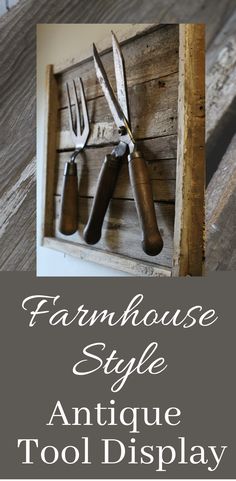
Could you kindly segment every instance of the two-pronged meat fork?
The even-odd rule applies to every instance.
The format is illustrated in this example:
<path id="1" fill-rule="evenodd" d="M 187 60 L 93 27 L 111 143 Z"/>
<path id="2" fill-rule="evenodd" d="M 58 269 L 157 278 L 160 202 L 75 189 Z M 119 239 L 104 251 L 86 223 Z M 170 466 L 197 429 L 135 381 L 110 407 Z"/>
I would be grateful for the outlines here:
<path id="1" fill-rule="evenodd" d="M 82 81 L 83 80 L 79 79 L 81 104 L 82 108 L 83 119 L 81 118 L 78 98 L 76 88 L 75 82 L 73 79 L 73 93 L 75 108 L 75 122 L 73 119 L 72 107 L 68 83 L 66 85 L 67 98 L 70 132 L 72 141 L 75 146 L 75 149 L 71 156 L 70 161 L 66 162 L 65 166 L 61 202 L 61 208 L 59 226 L 59 231 L 65 235 L 70 235 L 77 231 L 78 225 L 78 184 L 77 165 L 75 161 L 77 156 L 85 146 L 88 138 L 90 129 L 86 101 Z"/>
<path id="2" fill-rule="evenodd" d="M 107 101 L 120 135 L 120 140 L 118 145 L 114 149 L 111 154 L 106 156 L 99 176 L 96 193 L 93 202 L 92 208 L 87 225 L 84 231 L 84 238 L 87 243 L 94 244 L 98 242 L 101 236 L 101 232 L 104 219 L 109 203 L 113 193 L 122 161 L 128 155 L 128 159 L 129 175 L 139 220 L 142 232 L 142 245 L 144 252 L 150 255 L 156 255 L 162 250 L 163 242 L 157 224 L 153 199 L 151 184 L 147 166 L 140 152 L 136 151 L 136 143 L 131 128 L 129 118 L 128 98 L 123 59 L 119 44 L 114 34 L 112 33 L 113 54 L 117 89 L 117 99 L 111 86 L 99 55 L 94 44 L 94 58 L 96 73 L 104 94 Z"/>

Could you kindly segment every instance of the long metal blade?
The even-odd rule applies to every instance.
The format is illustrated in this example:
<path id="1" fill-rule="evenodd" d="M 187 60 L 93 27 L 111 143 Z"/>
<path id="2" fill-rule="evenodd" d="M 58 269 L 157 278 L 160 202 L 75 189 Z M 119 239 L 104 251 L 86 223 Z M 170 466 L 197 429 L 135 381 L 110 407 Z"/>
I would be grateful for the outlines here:
<path id="1" fill-rule="evenodd" d="M 117 100 L 113 90 L 111 86 L 104 68 L 97 50 L 95 45 L 93 43 L 93 50 L 96 74 L 101 86 L 107 101 L 115 122 L 118 128 L 122 127 L 126 128 L 128 132 L 130 132 L 130 128 L 123 112 Z"/>
<path id="2" fill-rule="evenodd" d="M 117 95 L 119 103 L 126 118 L 129 123 L 129 115 L 128 98 L 126 81 L 124 61 L 120 46 L 116 36 L 112 30 L 112 37 L 113 55 L 115 71 L 116 82 L 117 88 Z"/>

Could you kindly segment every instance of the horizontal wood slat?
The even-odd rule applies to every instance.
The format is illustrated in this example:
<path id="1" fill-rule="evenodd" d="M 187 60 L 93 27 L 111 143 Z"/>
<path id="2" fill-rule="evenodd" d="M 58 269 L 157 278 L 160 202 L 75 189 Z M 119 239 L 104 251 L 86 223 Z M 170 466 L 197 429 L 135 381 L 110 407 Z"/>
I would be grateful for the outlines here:
<path id="1" fill-rule="evenodd" d="M 207 229 L 206 262 L 207 272 L 218 270 L 236 270 L 236 154 L 236 134 L 235 134 L 223 158 L 217 171 L 212 178 L 207 191 L 206 202 L 207 211 L 206 220 Z"/>
<path id="2" fill-rule="evenodd" d="M 67 247 L 67 253 L 73 257 L 103 265 L 129 273 L 129 274 L 138 276 L 167 277 L 171 277 L 171 269 L 169 268 L 161 267 L 151 262 L 147 263 L 141 261 L 137 262 L 136 260 L 126 256 L 107 252 L 105 252 L 97 248 L 95 250 L 92 246 L 89 250 L 87 247 L 67 241 L 66 245 Z M 51 238 L 45 237 L 43 245 L 46 247 L 54 249 L 64 253 L 65 251 L 65 241 L 57 238 Z"/>
<path id="3" fill-rule="evenodd" d="M 153 194 L 159 227 L 164 239 L 164 247 L 159 256 L 153 258 L 144 253 L 141 246 L 141 233 L 129 178 L 127 161 L 123 161 L 117 184 L 104 223 L 101 240 L 94 247 L 88 246 L 88 250 L 123 256 L 132 259 L 137 263 L 141 262 L 171 269 L 172 264 L 173 246 L 174 213 L 177 143 L 177 106 L 178 84 L 178 25 L 154 26 L 139 36 L 125 42 L 122 48 L 126 70 L 132 130 L 137 141 L 137 145 L 147 162 L 153 189 Z M 86 247 L 82 233 L 88 219 L 96 189 L 97 181 L 102 164 L 106 155 L 110 153 L 119 139 L 118 131 L 107 103 L 96 77 L 93 58 L 86 60 L 55 76 L 57 82 L 59 103 L 58 128 L 58 149 L 55 186 L 55 238 L 66 241 L 65 250 L 68 243 Z M 64 166 L 74 148 L 69 129 L 68 110 L 66 106 L 65 87 L 68 81 L 71 90 L 72 79 L 77 80 L 79 76 L 83 78 L 90 122 L 91 132 L 85 150 L 77 157 L 79 192 L 79 232 L 71 236 L 63 236 L 58 229 Z M 114 88 L 114 69 L 112 52 L 110 47 L 102 56 L 107 73 Z M 72 104 L 73 95 L 70 89 Z"/>
<path id="4" fill-rule="evenodd" d="M 140 148 L 147 162 L 153 189 L 154 200 L 163 201 L 169 201 L 173 202 L 175 198 L 175 186 L 176 164 L 176 159 L 172 158 L 161 159 L 160 155 L 165 144 L 166 146 L 166 152 L 163 152 L 164 155 L 173 155 L 175 148 L 173 144 L 173 152 L 171 146 L 171 141 L 175 142 L 176 139 L 165 137 L 158 139 L 154 139 L 143 142 L 140 142 Z M 96 188 L 98 176 L 105 156 L 111 152 L 112 146 L 106 146 L 98 149 L 94 148 L 87 149 L 78 156 L 77 161 L 78 168 L 79 188 L 80 195 L 85 196 L 94 196 Z M 131 199 L 133 196 L 128 173 L 127 161 L 124 161 L 121 169 L 115 191 L 113 197 Z M 57 180 L 55 193 L 59 195 L 61 194 L 63 176 L 64 172 L 64 166 L 70 157 L 70 152 L 59 153 L 57 161 L 58 168 L 57 173 Z"/>
<path id="5" fill-rule="evenodd" d="M 209 139 L 217 127 L 220 121 L 231 105 L 236 96 L 235 80 L 236 78 L 236 33 L 235 29 L 236 19 L 236 11 L 235 11 L 216 38 L 209 51 L 207 61 L 207 76 L 206 85 L 208 93 L 206 106 L 207 118 L 207 139 Z"/>
<path id="6" fill-rule="evenodd" d="M 148 262 L 154 262 L 161 266 L 171 267 L 172 263 L 173 234 L 174 214 L 174 206 L 170 204 L 155 204 L 156 213 L 160 230 L 164 239 L 164 247 L 161 253 L 155 257 L 151 257 L 145 254 L 141 247 L 141 232 L 139 227 L 136 209 L 133 201 L 112 200 L 105 218 L 102 236 L 101 240 L 93 248 L 103 249 L 106 252 L 121 254 L 136 259 L 137 261 L 142 260 Z M 60 209 L 60 198 L 55 197 L 56 228 L 55 237 L 71 242 L 86 245 L 82 237 L 83 230 L 88 218 L 92 203 L 92 199 L 84 198 L 79 198 L 79 215 L 78 232 L 68 237 L 61 234 L 58 230 L 58 221 Z"/>
<path id="7" fill-rule="evenodd" d="M 155 26 L 155 31 L 141 35 L 136 38 L 132 38 L 121 44 L 123 56 L 125 60 L 125 64 L 127 79 L 127 85 L 130 87 L 156 79 L 160 79 L 178 71 L 178 25 L 168 25 L 166 26 Z M 82 77 L 86 90 L 87 101 L 103 95 L 102 90 L 97 80 L 92 55 L 92 43 L 91 48 L 90 57 L 78 65 L 72 67 L 64 73 L 57 75 L 59 95 L 61 107 L 67 107 L 66 86 L 67 82 L 71 94 L 72 92 L 72 80 L 77 78 L 78 76 Z M 116 90 L 116 85 L 112 50 L 110 45 L 109 51 L 105 53 L 99 52 L 110 82 L 114 90 Z M 114 25 L 114 31 L 116 34 L 116 28 Z"/>
<path id="8" fill-rule="evenodd" d="M 132 128 L 135 138 L 139 139 L 176 134 L 177 130 L 177 104 L 178 82 L 178 74 L 176 73 L 161 79 L 154 79 L 145 83 L 136 85 L 128 89 Z M 90 146 L 114 142 L 118 142 L 119 138 L 118 132 L 105 98 L 102 96 L 88 102 L 88 109 L 91 131 L 87 145 Z M 60 149 L 73 148 L 69 128 L 68 109 L 66 108 L 59 111 L 59 122 L 58 129 L 59 133 L 58 148 Z"/>

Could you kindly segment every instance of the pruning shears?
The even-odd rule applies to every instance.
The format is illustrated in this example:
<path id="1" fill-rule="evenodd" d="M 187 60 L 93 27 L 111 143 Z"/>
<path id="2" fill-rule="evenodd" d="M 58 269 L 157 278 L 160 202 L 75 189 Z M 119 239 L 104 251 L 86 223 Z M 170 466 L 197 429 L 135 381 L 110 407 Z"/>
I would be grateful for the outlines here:
<path id="1" fill-rule="evenodd" d="M 119 143 L 110 154 L 105 157 L 99 176 L 96 190 L 88 222 L 84 230 L 83 234 L 85 241 L 89 244 L 95 244 L 100 240 L 104 218 L 116 184 L 119 172 L 123 159 L 128 158 L 128 163 L 129 175 L 142 234 L 142 247 L 145 253 L 152 256 L 159 254 L 163 246 L 163 241 L 160 234 L 157 223 L 154 205 L 151 183 L 149 176 L 147 165 L 141 154 L 137 149 L 135 140 L 132 131 L 129 116 L 128 95 L 126 82 L 124 62 L 120 46 L 114 33 L 112 31 L 112 42 L 114 63 L 117 92 L 117 98 L 112 88 L 98 52 L 95 45 L 93 43 L 93 52 L 96 74 L 106 99 L 119 133 Z"/>

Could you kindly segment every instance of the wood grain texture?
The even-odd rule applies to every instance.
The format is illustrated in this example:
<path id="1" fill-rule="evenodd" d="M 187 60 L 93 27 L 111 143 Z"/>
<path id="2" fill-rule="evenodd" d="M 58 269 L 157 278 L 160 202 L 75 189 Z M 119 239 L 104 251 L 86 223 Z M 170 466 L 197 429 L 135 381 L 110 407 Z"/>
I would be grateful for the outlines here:
<path id="1" fill-rule="evenodd" d="M 218 35 L 209 50 L 207 60 L 207 77 L 206 86 L 208 93 L 206 105 L 207 117 L 207 140 L 213 134 L 222 118 L 230 107 L 236 95 L 235 83 L 236 75 L 236 31 L 235 27 L 236 21 L 236 11 L 235 11 Z"/>
<path id="2" fill-rule="evenodd" d="M 58 99 L 58 93 L 52 65 L 48 65 L 46 73 L 46 100 L 45 123 L 45 133 L 44 156 L 45 161 L 44 165 L 44 169 L 45 174 L 44 179 L 45 184 L 43 186 L 45 195 L 43 199 L 42 211 L 43 213 L 42 221 L 43 225 L 42 230 L 42 236 L 49 236 L 53 234 L 53 227 L 54 211 L 53 198 L 56 175 L 56 159 L 57 137 L 56 131 L 57 127 Z M 50 163 L 45 160 L 50 158 Z"/>
<path id="3" fill-rule="evenodd" d="M 207 184 L 213 173 L 217 168 L 235 132 L 236 118 L 236 91 L 235 87 L 236 69 L 236 33 L 235 29 L 236 15 L 236 10 L 215 38 L 210 47 L 207 59 L 207 75 L 206 79 L 207 89 L 207 108 L 206 112 L 207 116 L 206 132 L 207 144 Z"/>
<path id="4" fill-rule="evenodd" d="M 152 181 L 153 194 L 154 200 L 169 202 L 174 202 L 175 196 L 175 179 L 176 159 L 149 159 L 145 155 L 145 160 L 147 159 L 150 177 Z M 105 155 L 110 154 L 112 147 L 108 146 L 99 148 L 99 153 L 97 149 L 91 148 L 80 154 L 77 161 L 78 166 L 79 192 L 81 196 L 94 197 L 98 177 Z M 116 186 L 113 196 L 115 198 L 133 199 L 133 195 L 130 183 L 128 180 L 128 169 L 127 162 L 123 162 Z M 58 157 L 59 168 L 57 173 L 58 177 L 56 185 L 56 194 L 61 195 L 65 161 L 66 163 L 69 159 L 69 153 L 61 153 Z M 152 144 L 156 144 L 156 139 L 146 141 L 146 145 Z"/>
<path id="5" fill-rule="evenodd" d="M 136 28 L 133 33 L 133 27 L 127 29 L 128 38 L 124 41 L 119 41 L 125 61 L 126 71 L 128 72 L 127 83 L 128 87 L 134 86 L 170 75 L 178 71 L 178 25 L 168 25 L 166 26 L 154 25 L 146 28 L 145 43 L 143 40 L 144 31 L 139 26 L 139 33 L 135 35 Z M 83 61 L 79 61 L 72 66 L 64 73 L 57 76 L 60 96 L 60 104 L 62 108 L 67 106 L 65 82 L 69 82 L 70 91 L 72 91 L 72 86 L 71 81 L 77 77 L 78 68 L 77 65 L 80 64 L 79 72 L 83 79 L 86 90 L 86 99 L 90 100 L 103 95 L 101 88 L 97 81 L 91 50 L 88 51 L 88 58 Z M 113 57 L 110 38 L 105 45 L 103 45 L 103 50 L 99 49 L 99 53 L 111 84 L 115 91 L 116 86 Z M 142 58 L 142 64 L 140 64 L 140 58 Z M 114 27 L 115 32 L 117 27 Z M 105 39 L 102 43 L 105 44 Z"/>
<path id="6" fill-rule="evenodd" d="M 1 223 L 0 227 L 1 263 L 1 269 L 5 270 L 5 266 L 9 266 L 10 270 L 29 270 L 35 257 L 35 245 L 34 241 L 35 231 L 35 198 L 36 194 L 35 183 L 35 157 L 25 168 L 17 180 L 13 187 L 9 189 L 1 196 L 0 203 Z M 24 248 L 19 253 L 19 243 L 23 244 Z M 25 229 L 29 230 L 29 235 L 25 236 Z M 11 243 L 9 247 L 9 235 L 11 240 Z"/>
<path id="7" fill-rule="evenodd" d="M 0 51 L 1 61 L 0 84 L 1 90 L 0 109 L 1 113 L 0 122 L 0 168 L 1 172 L 0 191 L 1 196 L 12 190 L 28 165 L 33 165 L 33 159 L 35 155 L 35 120 L 36 98 L 35 76 L 36 28 L 36 23 L 116 22 L 145 23 L 164 22 L 208 22 L 207 29 L 207 45 L 210 46 L 223 26 L 231 16 L 235 6 L 235 0 L 227 0 L 217 3 L 213 0 L 182 0 L 178 2 L 171 0 L 159 0 L 157 9 L 157 0 L 149 0 L 145 3 L 138 0 L 118 0 L 114 2 L 110 0 L 98 0 L 94 7 L 94 0 L 72 0 L 68 2 L 61 0 L 54 1 L 42 0 L 21 0 L 12 10 L 0 18 Z M 15 224 L 10 220 L 3 235 L 0 240 L 0 269 L 9 270 L 35 270 L 35 248 L 30 251 L 29 246 L 35 246 L 35 216 L 36 204 L 32 195 L 35 183 L 34 178 L 32 187 L 26 186 L 26 198 L 19 208 L 17 214 L 20 220 L 24 212 L 25 218 L 24 226 L 19 222 Z M 12 244 L 17 237 L 17 243 L 14 248 L 14 262 L 12 256 Z M 31 252 L 27 261 L 25 252 Z M 16 234 L 16 224 L 21 231 Z"/>
<path id="8" fill-rule="evenodd" d="M 112 200 L 105 218 L 103 231 L 101 240 L 93 248 L 93 252 L 97 249 L 103 250 L 107 252 L 123 255 L 131 259 L 135 260 L 137 267 L 140 261 L 145 261 L 154 265 L 159 265 L 159 267 L 171 267 L 172 261 L 174 214 L 174 205 L 170 204 L 155 204 L 156 213 L 160 230 L 164 240 L 164 247 L 162 251 L 155 260 L 143 252 L 141 245 L 141 234 L 137 219 L 136 209 L 133 201 L 114 200 Z M 55 233 L 56 237 L 73 243 L 86 245 L 82 237 L 82 233 L 88 219 L 88 215 L 91 209 L 92 199 L 88 198 L 80 198 L 78 207 L 79 215 L 78 232 L 68 238 L 59 232 L 58 226 L 60 207 L 60 198 L 55 198 L 56 208 L 56 229 Z M 125 271 L 125 264 L 123 264 L 124 269 Z"/>
<path id="9" fill-rule="evenodd" d="M 93 258 L 97 249 L 101 252 L 132 258 L 136 261 L 137 273 L 139 270 L 138 263 L 142 261 L 164 267 L 171 267 L 173 238 L 177 136 L 178 55 L 179 31 L 178 25 L 151 26 L 149 31 L 145 26 L 143 32 L 139 29 L 139 34 L 127 39 L 122 46 L 122 52 L 124 56 L 128 87 L 130 112 L 133 132 L 137 140 L 138 146 L 148 164 L 148 168 L 153 188 L 154 200 L 159 202 L 155 205 L 159 226 L 164 239 L 164 249 L 155 259 L 144 253 L 141 246 L 141 233 L 134 201 L 134 197 L 129 176 L 127 160 L 123 162 L 118 178 L 113 196 L 113 201 L 105 219 L 101 239 L 93 249 Z M 61 235 L 57 217 L 54 236 L 65 240 L 65 253 L 67 253 L 68 241 L 79 245 L 86 245 L 81 234 L 88 221 L 88 216 L 97 187 L 97 180 L 105 157 L 111 152 L 119 138 L 116 126 L 95 74 L 93 59 L 89 58 L 55 76 L 60 98 L 58 132 L 58 164 L 56 184 L 57 206 L 61 201 L 64 165 L 69 158 L 70 151 L 74 150 L 69 129 L 69 120 L 66 96 L 66 81 L 72 86 L 72 79 L 83 77 L 90 121 L 91 131 L 86 148 L 78 157 L 79 198 L 79 222 L 80 236 L 77 232 L 69 238 Z M 111 74 L 112 84 L 115 89 L 113 57 L 110 46 L 110 33 L 107 37 L 108 50 L 102 56 L 107 72 Z M 126 270 L 124 261 L 122 269 Z M 51 158 L 47 156 L 49 164 Z M 52 231 L 54 226 L 51 221 Z M 56 210 L 58 218 L 58 206 Z"/>
<path id="10" fill-rule="evenodd" d="M 235 134 L 222 160 L 218 169 L 212 178 L 207 191 L 206 202 L 207 211 L 206 220 L 207 232 L 206 266 L 207 272 L 218 270 L 236 270 L 236 134 Z"/>
<path id="11" fill-rule="evenodd" d="M 236 270 L 236 264 L 236 159 L 236 90 L 235 86 L 236 70 L 236 34 L 235 30 L 236 10 L 232 15 L 214 40 L 208 53 L 207 86 L 209 92 L 207 116 L 207 135 L 208 139 L 207 146 L 207 153 L 209 164 L 216 170 L 207 188 L 206 203 L 206 268 L 207 272 L 218 270 Z M 208 172 L 208 179 L 211 177 Z"/>
<path id="12" fill-rule="evenodd" d="M 153 79 L 145 83 L 134 85 L 128 89 L 130 110 L 132 118 L 132 129 L 136 140 L 154 137 L 158 134 L 159 136 L 176 134 L 177 128 L 177 103 L 176 103 L 178 87 L 178 74 L 176 73 L 160 79 Z M 91 131 L 87 145 L 90 146 L 95 146 L 118 142 L 119 138 L 118 131 L 104 96 L 100 96 L 95 99 L 88 100 L 88 111 Z M 62 109 L 58 127 L 59 143 L 58 147 L 60 150 L 65 149 L 72 149 L 73 147 L 69 130 L 69 122 L 67 109 Z"/>
<path id="13" fill-rule="evenodd" d="M 117 254 L 113 254 L 105 253 L 97 249 L 92 248 L 88 251 L 87 247 L 70 242 L 68 242 L 68 252 L 71 256 L 87 261 L 95 262 L 99 264 L 123 271 L 140 276 L 165 277 L 171 277 L 171 270 L 167 268 L 161 267 L 151 263 L 147 264 L 140 261 L 138 263 L 134 260 L 129 257 L 125 258 Z M 61 239 L 49 238 L 46 237 L 44 241 L 45 246 L 59 251 L 64 253 L 64 243 Z"/>
<path id="14" fill-rule="evenodd" d="M 179 56 L 180 60 L 179 73 L 181 81 L 179 85 L 178 133 L 176 200 L 175 228 L 174 233 L 174 262 L 173 273 L 178 276 L 189 275 L 202 275 L 202 267 L 204 250 L 203 243 L 204 210 L 205 160 L 205 115 L 204 111 L 205 103 L 205 48 L 204 25 L 182 25 L 180 27 L 180 49 Z"/>

